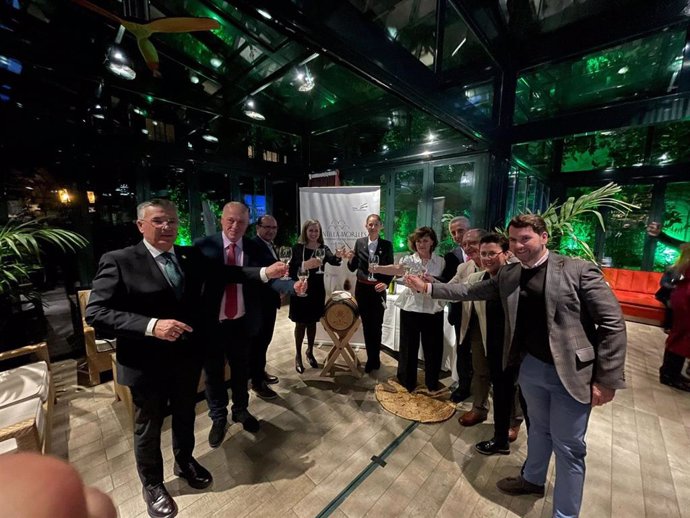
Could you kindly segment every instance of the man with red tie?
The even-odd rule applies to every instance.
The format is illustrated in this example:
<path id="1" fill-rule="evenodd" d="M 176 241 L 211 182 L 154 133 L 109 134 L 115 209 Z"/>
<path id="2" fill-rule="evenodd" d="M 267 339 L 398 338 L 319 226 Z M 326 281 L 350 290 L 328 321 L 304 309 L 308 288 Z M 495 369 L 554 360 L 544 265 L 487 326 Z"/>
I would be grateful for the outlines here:
<path id="1" fill-rule="evenodd" d="M 207 320 L 205 327 L 207 331 L 207 352 L 204 367 L 206 378 L 206 397 L 209 408 L 209 415 L 213 422 L 209 435 L 209 445 L 214 448 L 220 446 L 226 434 L 229 399 L 224 380 L 225 359 L 229 363 L 231 371 L 230 387 L 232 392 L 232 420 L 241 423 L 245 430 L 255 434 L 259 429 L 259 422 L 248 410 L 248 382 L 250 374 L 250 344 L 262 327 L 262 315 L 261 296 L 264 291 L 260 286 L 268 280 L 263 274 L 261 280 L 239 284 L 224 285 L 211 281 L 206 284 L 204 292 L 204 313 Z M 248 266 L 266 266 L 266 255 L 254 240 L 243 237 L 249 225 L 249 208 L 241 202 L 229 202 L 224 207 L 221 218 L 222 232 L 197 240 L 195 244 L 207 258 L 220 263 Z"/>

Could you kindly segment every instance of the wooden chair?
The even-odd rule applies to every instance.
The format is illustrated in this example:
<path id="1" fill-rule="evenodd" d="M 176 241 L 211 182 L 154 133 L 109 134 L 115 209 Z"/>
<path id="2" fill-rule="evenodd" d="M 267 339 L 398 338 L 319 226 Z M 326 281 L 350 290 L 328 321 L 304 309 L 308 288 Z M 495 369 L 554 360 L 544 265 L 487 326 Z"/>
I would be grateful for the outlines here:
<path id="1" fill-rule="evenodd" d="M 51 447 L 52 420 L 55 396 L 55 390 L 47 344 L 43 342 L 35 345 L 29 345 L 0 353 L 0 361 L 34 354 L 39 362 L 0 372 L 0 380 L 4 386 L 0 408 L 0 443 L 16 442 L 16 449 L 20 451 L 32 451 L 49 454 Z M 46 368 L 41 362 L 45 362 L 47 369 Z"/>
<path id="2" fill-rule="evenodd" d="M 111 357 L 116 348 L 116 339 L 97 339 L 94 328 L 88 325 L 85 320 L 85 312 L 91 290 L 80 290 L 78 294 L 79 305 L 83 329 L 86 358 L 89 376 L 89 383 L 91 386 L 100 384 L 100 373 L 112 370 L 112 361 Z"/>

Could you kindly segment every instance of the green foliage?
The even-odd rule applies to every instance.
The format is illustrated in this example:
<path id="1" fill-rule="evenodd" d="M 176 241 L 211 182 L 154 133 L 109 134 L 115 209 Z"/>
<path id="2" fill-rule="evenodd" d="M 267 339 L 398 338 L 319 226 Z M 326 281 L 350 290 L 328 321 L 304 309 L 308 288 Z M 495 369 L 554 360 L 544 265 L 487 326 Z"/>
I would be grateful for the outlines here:
<path id="1" fill-rule="evenodd" d="M 178 231 L 178 236 L 174 244 L 184 246 L 190 246 L 192 242 L 187 185 L 184 179 L 184 173 L 173 173 L 171 180 L 171 184 L 167 187 L 169 198 L 177 207 L 179 224 Z"/>
<path id="2" fill-rule="evenodd" d="M 394 235 L 392 240 L 393 244 L 394 252 L 401 252 L 408 251 L 407 237 L 415 228 L 416 210 L 406 210 L 402 211 L 396 211 L 394 226 Z"/>
<path id="3" fill-rule="evenodd" d="M 22 223 L 15 220 L 9 221 L 0 231 L 0 296 L 11 295 L 19 290 L 21 286 L 30 282 L 30 274 L 41 267 L 41 256 L 49 246 L 57 248 L 62 253 L 74 252 L 88 244 L 85 238 L 73 231 L 48 226 L 46 218 L 39 218 Z"/>
<path id="4" fill-rule="evenodd" d="M 549 205 L 541 215 L 544 219 L 553 243 L 558 242 L 564 235 L 572 242 L 571 249 L 579 249 L 578 255 L 595 262 L 595 256 L 589 244 L 578 236 L 574 224 L 586 216 L 592 216 L 602 229 L 606 229 L 603 216 L 600 211 L 601 208 L 607 208 L 616 213 L 625 214 L 638 206 L 616 198 L 617 194 L 621 192 L 621 187 L 611 181 L 606 185 L 589 193 L 584 194 L 577 198 L 569 197 L 564 203 L 559 205 L 557 200 Z"/>

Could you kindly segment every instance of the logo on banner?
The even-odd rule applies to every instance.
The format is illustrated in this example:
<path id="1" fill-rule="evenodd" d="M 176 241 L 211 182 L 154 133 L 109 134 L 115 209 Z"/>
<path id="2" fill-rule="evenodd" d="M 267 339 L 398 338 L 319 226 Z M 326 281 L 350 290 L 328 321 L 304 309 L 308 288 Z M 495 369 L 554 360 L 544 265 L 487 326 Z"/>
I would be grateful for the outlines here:
<path id="1" fill-rule="evenodd" d="M 369 206 L 368 202 L 364 202 L 358 206 L 352 206 L 352 210 L 355 212 L 368 211 Z"/>
<path id="2" fill-rule="evenodd" d="M 365 231 L 352 230 L 350 226 L 343 220 L 332 219 L 328 224 L 324 232 L 324 237 L 331 239 L 355 239 L 366 235 Z"/>

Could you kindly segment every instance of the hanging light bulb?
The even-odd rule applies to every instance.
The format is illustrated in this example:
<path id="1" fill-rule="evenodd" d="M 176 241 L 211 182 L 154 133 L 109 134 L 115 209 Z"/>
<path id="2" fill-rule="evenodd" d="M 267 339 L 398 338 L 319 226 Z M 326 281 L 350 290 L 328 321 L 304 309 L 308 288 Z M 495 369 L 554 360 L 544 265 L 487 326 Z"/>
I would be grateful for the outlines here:
<path id="1" fill-rule="evenodd" d="M 257 109 L 255 101 L 249 98 L 245 103 L 243 108 L 243 112 L 246 116 L 255 120 L 262 120 L 262 121 L 266 119 L 264 115 L 260 113 Z"/>

